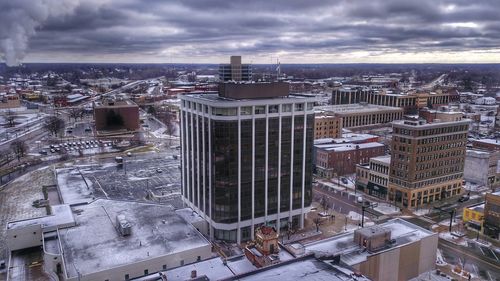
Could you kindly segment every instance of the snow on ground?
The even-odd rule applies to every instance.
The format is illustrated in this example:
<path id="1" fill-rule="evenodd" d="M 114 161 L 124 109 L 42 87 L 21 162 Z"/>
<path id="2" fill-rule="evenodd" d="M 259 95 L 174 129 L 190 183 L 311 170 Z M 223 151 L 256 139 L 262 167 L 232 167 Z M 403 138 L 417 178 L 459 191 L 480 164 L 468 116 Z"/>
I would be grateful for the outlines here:
<path id="1" fill-rule="evenodd" d="M 437 248 L 436 257 L 436 264 L 439 265 L 445 265 L 447 264 L 442 255 L 440 250 L 438 249 Z"/>
<path id="2" fill-rule="evenodd" d="M 439 221 L 439 225 L 444 226 L 449 226 L 450 222 L 450 221 L 451 220 L 448 219 L 444 220 L 440 222 Z M 456 226 L 458 224 L 457 220 L 455 220 L 452 222 L 452 226 Z"/>
<path id="3" fill-rule="evenodd" d="M 430 209 L 423 208 L 423 209 L 414 210 L 413 213 L 414 214 L 417 216 L 421 216 L 426 215 L 430 212 Z"/>
<path id="4" fill-rule="evenodd" d="M 358 213 L 353 211 L 349 211 L 348 215 L 346 216 L 348 217 L 352 220 L 358 221 L 361 220 L 362 215 Z M 366 221 L 366 216 L 365 219 Z"/>
<path id="5" fill-rule="evenodd" d="M 374 210 L 381 213 L 385 215 L 389 215 L 401 213 L 400 212 L 398 207 L 393 207 L 395 206 L 388 203 L 378 203 L 378 206 L 374 208 Z"/>
<path id="6" fill-rule="evenodd" d="M 446 240 L 461 246 L 466 246 L 468 245 L 466 240 L 462 238 L 454 236 L 449 232 L 441 232 L 440 234 L 439 232 L 439 237 Z"/>

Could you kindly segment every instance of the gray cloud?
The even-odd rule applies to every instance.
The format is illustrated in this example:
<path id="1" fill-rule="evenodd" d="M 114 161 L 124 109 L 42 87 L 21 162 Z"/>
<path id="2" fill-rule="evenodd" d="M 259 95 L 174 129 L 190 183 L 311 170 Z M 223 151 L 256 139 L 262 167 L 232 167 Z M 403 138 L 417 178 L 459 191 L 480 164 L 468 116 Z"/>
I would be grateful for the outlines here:
<path id="1" fill-rule="evenodd" d="M 94 60 L 145 60 L 172 58 L 192 58 L 195 63 L 197 57 L 220 57 L 236 53 L 256 57 L 263 57 L 277 54 L 308 55 L 340 55 L 352 52 L 365 52 L 377 54 L 481 51 L 500 48 L 500 6 L 496 0 L 469 1 L 463 0 L 426 0 L 412 1 L 390 0 L 365 0 L 315 1 L 287 0 L 272 1 L 266 0 L 242 1 L 210 0 L 206 1 L 184 0 L 173 1 L 153 0 L 108 0 L 102 1 L 42 0 L 37 8 L 29 7 L 30 0 L 21 0 L 19 5 L 0 4 L 0 40 L 4 59 L 11 64 L 20 61 L 28 48 L 29 57 L 46 57 L 58 60 L 57 54 L 73 55 Z"/>

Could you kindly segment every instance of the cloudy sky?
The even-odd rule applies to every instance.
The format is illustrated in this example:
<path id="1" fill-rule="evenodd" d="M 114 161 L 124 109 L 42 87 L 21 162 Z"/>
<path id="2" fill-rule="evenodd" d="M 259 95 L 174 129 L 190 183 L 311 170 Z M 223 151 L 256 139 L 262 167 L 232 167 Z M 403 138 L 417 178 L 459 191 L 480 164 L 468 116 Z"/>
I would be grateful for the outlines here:
<path id="1" fill-rule="evenodd" d="M 241 54 L 246 62 L 259 63 L 273 63 L 278 57 L 282 63 L 360 63 L 451 62 L 455 63 L 486 62 L 500 62 L 500 0 L 284 0 L 79 0 L 0 0 L 0 52 L 2 59 L 10 64 L 21 62 L 131 62 L 160 63 L 178 62 L 193 63 L 218 63 L 228 61 L 228 55 Z"/>

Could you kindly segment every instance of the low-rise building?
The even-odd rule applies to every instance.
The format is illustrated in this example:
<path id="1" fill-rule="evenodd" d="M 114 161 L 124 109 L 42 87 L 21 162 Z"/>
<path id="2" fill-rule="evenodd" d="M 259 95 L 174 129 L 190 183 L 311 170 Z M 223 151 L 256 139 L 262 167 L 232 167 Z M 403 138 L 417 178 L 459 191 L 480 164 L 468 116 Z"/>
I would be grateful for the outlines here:
<path id="1" fill-rule="evenodd" d="M 467 149 L 466 154 L 464 169 L 464 180 L 475 183 L 480 185 L 493 188 L 500 185 L 500 171 L 499 167 L 500 159 L 500 151 L 491 151 L 476 149 Z"/>
<path id="2" fill-rule="evenodd" d="M 482 228 L 484 220 L 484 212 L 485 202 L 466 207 L 463 210 L 463 214 L 462 219 L 463 221 L 468 227 L 480 232 L 482 232 Z"/>
<path id="3" fill-rule="evenodd" d="M 486 150 L 491 151 L 500 151 L 500 139 L 480 139 L 472 141 L 472 144 L 473 148 L 477 148 Z"/>
<path id="4" fill-rule="evenodd" d="M 314 253 L 317 258 L 326 260 L 330 259 L 336 261 L 340 265 L 349 267 L 373 280 L 387 281 L 406 280 L 416 277 L 435 268 L 435 264 L 438 241 L 438 234 L 415 225 L 401 219 L 394 219 L 382 224 L 364 228 L 305 245 L 306 253 Z"/>
<path id="5" fill-rule="evenodd" d="M 94 117 L 96 130 L 120 130 L 124 129 L 130 131 L 134 131 L 139 129 L 139 107 L 130 101 L 126 100 L 106 100 L 102 103 L 94 105 Z"/>
<path id="6" fill-rule="evenodd" d="M 21 105 L 19 95 L 16 94 L 0 93 L 0 109 L 13 108 L 21 107 L 19 106 Z"/>
<path id="7" fill-rule="evenodd" d="M 485 199 L 484 216 L 483 233 L 486 235 L 498 240 L 500 237 L 500 191 L 496 191 L 498 192 L 490 193 L 486 194 Z"/>
<path id="8" fill-rule="evenodd" d="M 368 164 L 358 164 L 356 167 L 356 188 L 370 195 L 385 199 L 387 199 L 388 193 L 389 171 L 390 167 L 391 155 L 383 155 L 385 156 L 374 157 L 370 159 Z"/>
<path id="9" fill-rule="evenodd" d="M 127 280 L 211 258 L 211 244 L 189 223 L 176 213 L 172 207 L 152 204 L 99 199 L 91 203 L 72 207 L 68 205 L 51 206 L 55 215 L 21 221 L 10 222 L 7 227 L 7 245 L 11 251 L 39 246 L 43 246 L 44 270 L 52 276 L 58 276 L 63 280 L 80 281 L 95 280 Z"/>
<path id="10" fill-rule="evenodd" d="M 329 178 L 348 174 L 352 174 L 356 172 L 356 164 L 367 163 L 371 157 L 381 156 L 385 154 L 385 147 L 383 144 L 375 142 L 369 142 L 371 143 L 351 144 L 325 144 L 315 145 L 315 167 L 317 176 Z"/>
<path id="11" fill-rule="evenodd" d="M 342 128 L 346 128 L 367 127 L 389 123 L 395 120 L 399 120 L 403 118 L 403 108 L 385 106 L 368 104 L 366 103 L 362 103 L 358 104 L 348 104 L 324 106 L 315 107 L 315 112 L 320 112 L 327 115 L 331 115 L 342 119 Z"/>

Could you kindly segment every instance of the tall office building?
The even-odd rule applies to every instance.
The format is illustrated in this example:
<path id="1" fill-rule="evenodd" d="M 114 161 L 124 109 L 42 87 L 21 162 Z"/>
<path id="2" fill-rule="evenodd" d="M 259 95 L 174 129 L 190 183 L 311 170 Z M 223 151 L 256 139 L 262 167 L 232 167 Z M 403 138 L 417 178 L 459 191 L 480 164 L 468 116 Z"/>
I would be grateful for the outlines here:
<path id="1" fill-rule="evenodd" d="M 230 56 L 230 64 L 219 64 L 219 77 L 220 81 L 252 81 L 252 68 L 250 64 L 242 64 L 241 56 Z"/>
<path id="2" fill-rule="evenodd" d="M 393 122 L 393 132 L 389 180 L 389 199 L 404 208 L 413 208 L 452 196 L 460 194 L 462 190 L 462 184 L 466 151 L 467 136 L 470 120 L 465 119 L 451 122 L 440 122 L 436 119 L 432 124 L 421 120 L 405 120 Z"/>
<path id="3" fill-rule="evenodd" d="M 299 227 L 303 227 L 304 216 L 309 211 L 312 198 L 312 148 L 314 136 L 314 107 L 315 97 L 289 94 L 288 84 L 281 83 L 221 83 L 219 93 L 193 93 L 180 96 L 181 102 L 182 193 L 184 202 L 208 221 L 211 238 L 240 242 L 253 238 L 255 227 L 265 224 L 283 228 L 290 222 Z"/>

